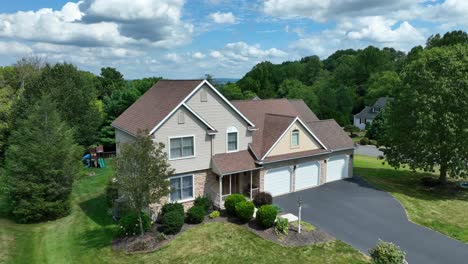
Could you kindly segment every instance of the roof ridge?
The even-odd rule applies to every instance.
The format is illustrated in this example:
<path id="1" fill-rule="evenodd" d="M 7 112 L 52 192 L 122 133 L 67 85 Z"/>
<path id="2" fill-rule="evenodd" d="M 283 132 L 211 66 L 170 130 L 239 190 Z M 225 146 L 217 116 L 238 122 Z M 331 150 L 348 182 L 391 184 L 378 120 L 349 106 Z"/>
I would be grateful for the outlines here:
<path id="1" fill-rule="evenodd" d="M 265 115 L 271 115 L 276 116 L 289 117 L 296 118 L 299 116 L 287 115 L 283 114 L 269 113 L 265 113 Z"/>
<path id="2" fill-rule="evenodd" d="M 324 119 L 322 120 L 318 120 L 306 122 L 307 123 L 312 123 L 325 122 L 333 121 L 337 122 L 333 119 Z"/>
<path id="3" fill-rule="evenodd" d="M 161 80 L 157 80 L 160 81 L 203 81 L 207 79 L 159 79 Z"/>
<path id="4" fill-rule="evenodd" d="M 229 100 L 232 102 L 257 102 L 268 101 L 272 101 L 276 100 L 277 101 L 281 101 L 285 100 L 287 101 L 290 99 L 284 98 L 268 98 L 266 99 L 255 99 L 257 100 L 252 99 L 236 100 Z M 299 99 L 297 100 L 301 100 L 303 99 Z"/>

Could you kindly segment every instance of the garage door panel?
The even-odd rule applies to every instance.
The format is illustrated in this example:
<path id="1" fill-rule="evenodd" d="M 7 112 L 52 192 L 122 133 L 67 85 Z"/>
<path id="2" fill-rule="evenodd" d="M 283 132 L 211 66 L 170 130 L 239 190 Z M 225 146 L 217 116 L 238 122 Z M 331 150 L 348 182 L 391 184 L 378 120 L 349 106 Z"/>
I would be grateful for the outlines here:
<path id="1" fill-rule="evenodd" d="M 327 180 L 325 181 L 329 182 L 343 179 L 348 177 L 348 156 L 336 156 L 338 157 L 333 157 L 328 160 L 327 165 Z"/>
<path id="2" fill-rule="evenodd" d="M 290 189 L 291 183 L 291 171 L 289 167 L 283 167 L 279 168 L 273 169 L 267 171 L 264 178 L 264 188 L 265 192 L 268 192 L 274 196 L 290 192 L 291 188 Z"/>
<path id="3" fill-rule="evenodd" d="M 317 162 L 310 162 L 308 163 L 300 164 L 296 167 L 295 176 L 295 190 L 310 188 L 318 185 L 319 183 L 320 164 Z"/>

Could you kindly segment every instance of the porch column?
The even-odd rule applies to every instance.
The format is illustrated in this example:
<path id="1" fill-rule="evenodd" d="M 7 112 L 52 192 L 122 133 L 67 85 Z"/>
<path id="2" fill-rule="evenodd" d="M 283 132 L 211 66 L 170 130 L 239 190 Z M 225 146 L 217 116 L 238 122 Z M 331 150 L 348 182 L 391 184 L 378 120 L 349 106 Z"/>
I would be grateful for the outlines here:
<path id="1" fill-rule="evenodd" d="M 252 171 L 250 171 L 250 199 L 251 201 L 253 197 L 252 192 L 252 183 L 253 185 L 252 176 Z"/>
<path id="2" fill-rule="evenodd" d="M 220 175 L 219 180 L 219 207 L 221 210 L 222 206 L 222 187 L 223 175 Z"/>

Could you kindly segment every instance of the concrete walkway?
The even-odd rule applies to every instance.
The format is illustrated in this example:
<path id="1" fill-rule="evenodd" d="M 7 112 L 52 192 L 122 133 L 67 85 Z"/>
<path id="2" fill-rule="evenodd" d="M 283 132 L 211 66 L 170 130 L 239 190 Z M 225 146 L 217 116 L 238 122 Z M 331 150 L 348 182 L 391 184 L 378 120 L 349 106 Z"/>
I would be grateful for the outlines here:
<path id="1" fill-rule="evenodd" d="M 359 143 L 356 147 L 355 152 L 356 155 L 362 155 L 375 157 L 382 156 L 384 155 L 382 151 L 379 150 L 376 146 L 372 145 L 359 145 Z"/>
<path id="2" fill-rule="evenodd" d="M 379 239 L 395 243 L 406 252 L 409 264 L 464 264 L 468 263 L 468 245 L 448 237 L 432 230 L 408 221 L 405 211 L 401 204 L 389 194 L 383 191 L 375 189 L 359 177 L 333 182 L 314 188 L 273 198 L 274 202 L 289 212 L 298 215 L 297 200 L 300 196 L 303 201 L 303 220 L 308 221 L 332 235 L 367 254 L 369 249 L 375 246 Z"/>

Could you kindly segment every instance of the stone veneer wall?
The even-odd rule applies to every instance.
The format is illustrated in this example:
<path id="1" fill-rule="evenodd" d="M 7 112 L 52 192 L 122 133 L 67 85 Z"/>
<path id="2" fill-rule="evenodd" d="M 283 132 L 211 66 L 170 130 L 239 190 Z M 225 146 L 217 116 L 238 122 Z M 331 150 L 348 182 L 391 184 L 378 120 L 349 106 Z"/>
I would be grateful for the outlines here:
<path id="1" fill-rule="evenodd" d="M 326 160 L 321 160 L 320 163 L 320 174 L 319 185 L 326 183 L 327 167 L 327 165 Z"/>

